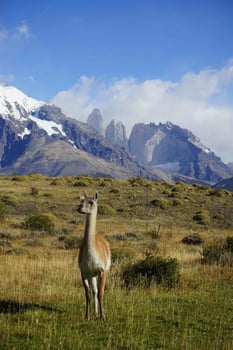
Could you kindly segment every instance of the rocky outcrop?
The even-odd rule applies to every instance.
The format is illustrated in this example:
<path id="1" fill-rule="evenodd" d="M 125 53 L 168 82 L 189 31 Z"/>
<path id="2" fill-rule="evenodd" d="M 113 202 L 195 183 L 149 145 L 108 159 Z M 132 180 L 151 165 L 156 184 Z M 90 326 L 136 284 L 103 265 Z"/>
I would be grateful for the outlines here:
<path id="1" fill-rule="evenodd" d="M 156 167 L 169 172 L 181 174 L 201 181 L 205 181 L 211 184 L 219 181 L 227 177 L 231 176 L 231 171 L 217 156 L 201 143 L 199 139 L 190 131 L 168 122 L 168 123 L 157 125 L 153 123 L 147 124 L 136 124 L 133 128 L 129 140 L 129 150 L 136 159 L 145 165 L 151 167 Z"/>
<path id="2" fill-rule="evenodd" d="M 117 122 L 116 125 L 114 120 L 112 120 L 109 124 L 106 129 L 105 134 L 106 139 L 107 139 L 113 143 L 113 144 L 118 145 L 127 149 L 128 147 L 128 142 L 126 134 L 126 129 L 122 122 Z"/>
<path id="3" fill-rule="evenodd" d="M 95 108 L 92 112 L 88 117 L 87 122 L 87 124 L 96 130 L 100 135 L 104 136 L 105 132 L 104 128 L 103 117 L 99 109 Z"/>

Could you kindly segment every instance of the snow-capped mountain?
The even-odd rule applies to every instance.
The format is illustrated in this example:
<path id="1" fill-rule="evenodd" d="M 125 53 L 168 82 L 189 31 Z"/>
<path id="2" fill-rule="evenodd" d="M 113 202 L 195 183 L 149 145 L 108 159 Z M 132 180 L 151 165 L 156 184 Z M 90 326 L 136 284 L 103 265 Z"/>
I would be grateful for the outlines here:
<path id="1" fill-rule="evenodd" d="M 91 127 L 74 119 L 66 117 L 59 108 L 53 105 L 47 105 L 40 101 L 35 100 L 13 87 L 6 86 L 1 83 L 0 92 L 0 174 L 9 174 L 15 172 L 19 174 L 34 173 L 39 173 L 51 176 L 89 174 L 95 176 L 108 176 L 112 177 L 125 178 L 133 176 L 140 176 L 149 178 L 153 178 L 153 174 L 139 164 L 127 153 L 117 146 L 108 141 Z"/>
<path id="2" fill-rule="evenodd" d="M 0 83 L 0 114 L 6 118 L 13 118 L 17 120 L 22 120 L 23 118 L 27 118 L 28 113 L 38 108 L 45 103 L 41 102 L 43 101 L 38 101 L 28 96 L 21 91 L 16 88 L 12 86 L 8 86 L 4 84 Z"/>
<path id="3" fill-rule="evenodd" d="M 104 176 L 120 178 L 125 178 L 139 176 L 144 178 L 206 183 L 211 185 L 231 176 L 233 172 L 214 153 L 202 144 L 198 138 L 189 131 L 170 123 L 156 125 L 152 124 L 135 124 L 128 141 L 125 132 L 124 124 L 112 121 L 107 128 L 104 138 L 103 133 L 103 123 L 100 112 L 96 109 L 89 118 L 89 123 L 81 123 L 75 119 L 69 118 L 62 113 L 61 109 L 53 105 L 47 105 L 28 96 L 14 87 L 0 84 L 0 174 L 10 174 L 14 172 L 19 174 L 36 173 L 54 176 L 88 174 L 94 176 Z M 99 129 L 95 130 L 96 124 Z"/>

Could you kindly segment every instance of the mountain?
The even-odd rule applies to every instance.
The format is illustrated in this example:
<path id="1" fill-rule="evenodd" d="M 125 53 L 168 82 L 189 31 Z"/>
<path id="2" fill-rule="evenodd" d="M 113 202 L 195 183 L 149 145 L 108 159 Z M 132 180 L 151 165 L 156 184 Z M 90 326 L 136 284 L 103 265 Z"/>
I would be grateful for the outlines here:
<path id="1" fill-rule="evenodd" d="M 217 156 L 201 143 L 199 139 L 191 132 L 169 122 L 164 124 L 135 124 L 127 141 L 125 127 L 121 122 L 115 123 L 113 119 L 104 132 L 103 118 L 99 110 L 95 108 L 88 118 L 88 123 L 83 123 L 73 118 L 69 118 L 62 113 L 61 109 L 54 105 L 48 105 L 34 99 L 15 88 L 0 84 L 0 174 L 5 175 L 13 173 L 23 174 L 32 173 L 39 173 L 50 176 L 56 176 L 88 174 L 94 176 L 103 176 L 119 178 L 142 177 L 149 179 L 159 179 L 172 182 L 177 181 L 202 183 L 212 185 L 232 176 L 233 172 Z"/>
<path id="2" fill-rule="evenodd" d="M 226 179 L 225 179 L 219 182 L 212 187 L 216 188 L 223 189 L 231 191 L 233 191 L 233 177 L 231 177 Z"/>
<path id="3" fill-rule="evenodd" d="M 150 179 L 157 178 L 152 173 L 133 159 L 131 155 L 118 146 L 113 144 L 102 136 L 91 127 L 89 125 L 67 117 L 62 113 L 61 109 L 53 105 L 47 105 L 35 100 L 13 87 L 10 87 L 0 84 L 0 174 L 10 174 L 14 172 L 20 174 L 26 174 L 31 172 L 35 172 L 51 176 L 89 174 L 95 176 L 107 176 L 119 178 L 126 178 L 134 176 L 144 177 Z"/>
<path id="4" fill-rule="evenodd" d="M 186 177 L 193 178 L 201 182 L 213 184 L 225 178 L 232 176 L 232 172 L 227 165 L 224 164 L 219 157 L 218 157 L 200 142 L 200 140 L 189 130 L 180 128 L 180 127 L 169 122 L 157 125 L 153 123 L 147 124 L 143 124 L 141 123 L 134 125 L 129 140 L 129 151 L 139 162 L 150 168 L 158 168 L 164 171 L 171 173 L 175 176 L 175 174 Z"/>
<path id="5" fill-rule="evenodd" d="M 111 142 L 127 149 L 128 147 L 128 142 L 126 134 L 126 129 L 124 125 L 120 122 L 115 123 L 115 122 L 113 119 L 109 124 L 106 129 L 105 134 L 106 139 L 110 140 Z"/>
<path id="6" fill-rule="evenodd" d="M 229 162 L 227 165 L 233 172 L 233 162 Z"/>
<path id="7" fill-rule="evenodd" d="M 104 136 L 105 133 L 103 121 L 103 117 L 99 109 L 95 108 L 88 117 L 87 122 L 88 125 L 92 127 L 97 131 L 98 131 L 100 135 Z"/>

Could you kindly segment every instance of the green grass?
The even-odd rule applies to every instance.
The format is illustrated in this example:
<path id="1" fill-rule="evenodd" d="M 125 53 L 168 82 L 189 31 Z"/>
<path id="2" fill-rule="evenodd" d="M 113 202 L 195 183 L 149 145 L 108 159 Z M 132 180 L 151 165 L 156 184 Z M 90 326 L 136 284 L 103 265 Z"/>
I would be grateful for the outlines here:
<path id="1" fill-rule="evenodd" d="M 109 287 L 106 296 L 106 308 L 108 316 L 106 323 L 94 320 L 88 322 L 83 320 L 83 303 L 79 290 L 71 300 L 65 300 L 55 305 L 26 305 L 22 303 L 17 310 L 0 315 L 1 324 L 0 349 L 113 349 L 201 349 L 205 350 L 232 349 L 233 341 L 233 312 L 232 285 L 222 281 L 213 281 L 209 283 L 200 283 L 198 288 L 183 291 L 179 289 L 168 293 L 164 291 L 147 290 L 136 288 L 130 291 L 122 289 Z"/>
<path id="2" fill-rule="evenodd" d="M 201 265 L 203 248 L 207 245 L 215 244 L 233 236 L 233 192 L 213 189 L 197 185 L 173 184 L 149 181 L 135 178 L 127 180 L 93 179 L 87 176 L 75 177 L 51 178 L 38 175 L 28 175 L 23 177 L 18 176 L 0 177 L 0 199 L 7 211 L 1 216 L 0 241 L 0 349 L 20 350 L 24 349 L 83 350 L 114 349 L 125 350 L 129 349 L 208 350 L 231 350 L 233 346 L 233 266 L 212 265 Z M 77 208 L 84 189 L 90 194 L 98 190 L 100 210 L 97 223 L 98 232 L 109 240 L 112 251 L 113 263 L 107 282 L 105 301 L 106 322 L 92 319 L 88 322 L 84 320 L 85 297 L 77 264 L 78 246 L 83 234 L 85 218 L 77 213 Z M 180 282 L 176 287 L 169 290 L 153 285 L 149 289 L 139 285 L 129 289 L 123 287 L 122 272 L 126 265 L 143 260 L 148 253 L 165 258 L 178 260 L 180 271 Z M 45 213 L 56 218 L 52 232 L 47 232 L 43 229 L 26 227 L 25 223 L 30 218 Z M 198 246 L 185 245 L 180 242 L 186 235 L 198 234 L 205 243 Z M 197 220 L 192 218 L 199 213 L 206 214 L 208 220 Z"/>

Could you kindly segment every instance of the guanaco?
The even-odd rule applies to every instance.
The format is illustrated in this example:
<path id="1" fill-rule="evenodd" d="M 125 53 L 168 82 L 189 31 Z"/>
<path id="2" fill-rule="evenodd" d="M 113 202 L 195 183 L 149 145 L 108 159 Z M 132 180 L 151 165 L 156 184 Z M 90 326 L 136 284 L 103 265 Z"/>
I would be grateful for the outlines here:
<path id="1" fill-rule="evenodd" d="M 95 317 L 98 318 L 98 307 L 100 312 L 100 319 L 105 321 L 105 317 L 103 305 L 104 292 L 107 274 L 107 272 L 110 268 L 111 262 L 111 254 L 109 245 L 105 238 L 96 233 L 97 209 L 98 192 L 95 192 L 94 197 L 89 197 L 85 191 L 84 195 L 78 208 L 79 213 L 86 214 L 86 220 L 84 233 L 84 237 L 80 246 L 78 263 L 81 273 L 83 285 L 85 289 L 86 303 L 86 311 L 85 316 L 88 321 L 90 318 L 90 310 L 91 292 L 93 292 Z"/>

